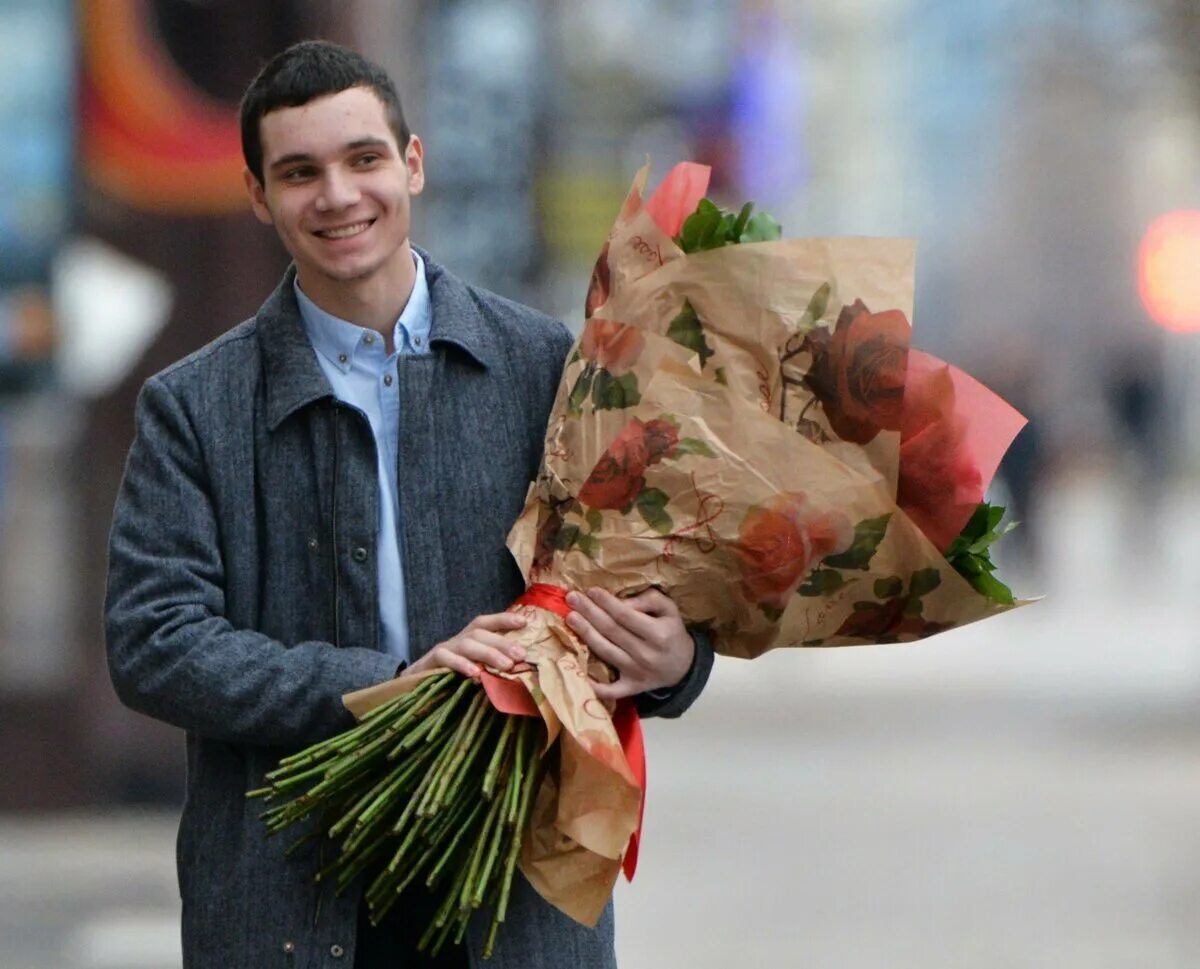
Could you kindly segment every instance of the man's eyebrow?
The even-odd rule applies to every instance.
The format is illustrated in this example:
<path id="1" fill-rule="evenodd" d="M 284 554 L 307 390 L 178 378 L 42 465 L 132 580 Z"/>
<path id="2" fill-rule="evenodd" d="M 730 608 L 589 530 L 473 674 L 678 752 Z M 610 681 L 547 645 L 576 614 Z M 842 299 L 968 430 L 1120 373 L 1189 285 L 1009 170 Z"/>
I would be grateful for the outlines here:
<path id="1" fill-rule="evenodd" d="M 368 148 L 381 149 L 390 151 L 391 147 L 387 140 L 370 136 L 354 139 L 343 146 L 343 151 L 348 152 Z M 301 152 L 294 152 L 280 157 L 269 165 L 271 171 L 291 164 L 302 163 L 311 163 L 315 161 L 314 155 Z"/>
<path id="2" fill-rule="evenodd" d="M 285 155 L 274 161 L 270 164 L 269 168 L 273 170 L 288 165 L 298 163 L 311 163 L 314 159 L 312 155 L 305 153 L 296 152 Z"/>

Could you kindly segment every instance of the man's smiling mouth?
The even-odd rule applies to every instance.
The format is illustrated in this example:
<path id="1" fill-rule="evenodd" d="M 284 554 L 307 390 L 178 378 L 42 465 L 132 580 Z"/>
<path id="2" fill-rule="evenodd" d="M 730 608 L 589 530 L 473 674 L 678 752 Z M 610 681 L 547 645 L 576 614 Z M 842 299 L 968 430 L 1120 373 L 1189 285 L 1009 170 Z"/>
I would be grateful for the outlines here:
<path id="1" fill-rule="evenodd" d="M 317 230 L 313 233 L 321 238 L 328 239 L 343 239 L 355 236 L 363 232 L 373 224 L 374 220 L 367 220 L 350 225 L 327 229 Z"/>

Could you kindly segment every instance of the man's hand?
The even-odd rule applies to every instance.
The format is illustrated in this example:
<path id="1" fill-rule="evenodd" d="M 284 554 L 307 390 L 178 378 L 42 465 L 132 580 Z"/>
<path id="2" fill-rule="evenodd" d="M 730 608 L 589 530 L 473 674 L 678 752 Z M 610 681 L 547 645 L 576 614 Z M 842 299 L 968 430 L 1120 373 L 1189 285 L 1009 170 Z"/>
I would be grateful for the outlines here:
<path id="1" fill-rule="evenodd" d="M 567 623 L 596 656 L 617 671 L 618 677 L 612 684 L 591 683 L 600 700 L 609 701 L 646 692 L 674 687 L 684 678 L 692 664 L 695 646 L 673 602 L 657 589 L 651 588 L 631 598 L 621 599 L 601 589 L 589 589 L 587 595 L 573 592 L 567 596 L 567 603 L 574 611 L 567 616 Z"/>
<path id="2" fill-rule="evenodd" d="M 408 675 L 436 668 L 447 668 L 470 678 L 479 678 L 485 665 L 504 672 L 526 657 L 523 647 L 499 634 L 504 632 L 523 628 L 527 621 L 520 615 L 506 612 L 477 617 L 456 636 L 436 645 L 418 660 L 405 669 L 401 675 Z"/>

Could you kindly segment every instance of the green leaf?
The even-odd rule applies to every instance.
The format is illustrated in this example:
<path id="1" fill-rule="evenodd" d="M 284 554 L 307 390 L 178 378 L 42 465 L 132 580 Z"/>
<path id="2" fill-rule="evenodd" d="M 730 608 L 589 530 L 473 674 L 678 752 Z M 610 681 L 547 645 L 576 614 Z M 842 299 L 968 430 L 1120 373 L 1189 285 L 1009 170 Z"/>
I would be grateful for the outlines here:
<path id="1" fill-rule="evenodd" d="M 1010 588 L 991 574 L 984 573 L 970 580 L 974 588 L 988 598 L 1001 604 L 1012 605 L 1016 601 Z"/>
<path id="2" fill-rule="evenodd" d="M 744 232 L 754 207 L 753 202 L 746 202 L 740 211 L 731 229 L 730 233 L 735 239 L 739 239 Z"/>
<path id="3" fill-rule="evenodd" d="M 996 567 L 990 556 L 990 547 L 1015 527 L 1016 523 L 1009 523 L 999 528 L 1006 508 L 983 502 L 978 505 L 959 535 L 950 545 L 944 554 L 948 562 L 978 591 L 989 598 L 1004 604 L 1012 604 L 1014 600 L 1010 589 L 992 574 Z"/>
<path id="4" fill-rule="evenodd" d="M 877 598 L 882 599 L 888 599 L 893 598 L 901 594 L 903 590 L 903 580 L 898 576 L 892 576 L 879 579 L 874 583 L 874 592 Z"/>
<path id="5" fill-rule="evenodd" d="M 641 401 L 636 374 L 632 372 L 627 373 L 618 378 L 614 376 L 606 370 L 601 369 L 597 372 L 593 385 L 591 394 L 594 407 L 598 410 L 621 409 L 635 405 Z"/>
<path id="6" fill-rule="evenodd" d="M 599 541 L 595 536 L 587 534 L 580 534 L 576 542 L 578 550 L 590 558 L 595 559 L 599 551 Z"/>
<path id="7" fill-rule="evenodd" d="M 780 224 L 765 212 L 759 212 L 750 219 L 744 232 L 739 236 L 738 243 L 751 243 L 777 240 L 781 238 L 782 232 Z"/>
<path id="8" fill-rule="evenodd" d="M 920 598 L 915 596 L 910 596 L 904 604 L 903 613 L 907 616 L 921 616 L 923 612 L 923 604 Z"/>
<path id="9" fill-rule="evenodd" d="M 639 494 L 634 503 L 637 510 L 641 516 L 651 528 L 659 534 L 666 535 L 673 530 L 673 521 L 665 509 L 670 497 L 658 488 L 644 488 Z"/>
<path id="10" fill-rule="evenodd" d="M 676 343 L 695 352 L 699 355 L 702 369 L 713 354 L 713 350 L 706 341 L 702 325 L 691 303 L 685 300 L 683 308 L 677 316 L 673 318 L 668 327 L 667 336 Z"/>
<path id="11" fill-rule="evenodd" d="M 594 373 L 594 367 L 589 364 L 580 374 L 569 395 L 568 405 L 569 413 L 578 414 L 582 413 L 582 407 L 592 388 Z"/>
<path id="12" fill-rule="evenodd" d="M 778 622 L 782 617 L 784 610 L 777 606 L 765 603 L 759 603 L 758 607 L 770 622 Z"/>
<path id="13" fill-rule="evenodd" d="M 839 571 L 819 567 L 810 572 L 806 580 L 797 590 L 797 594 L 810 597 L 821 596 L 827 596 L 841 589 L 847 583 Z"/>
<path id="14" fill-rule="evenodd" d="M 706 237 L 711 238 L 721 218 L 721 211 L 711 200 L 704 198 L 699 203 L 696 211 L 685 220 L 679 240 L 680 247 L 687 253 L 699 251 L 703 248 L 701 240 Z"/>
<path id="15" fill-rule="evenodd" d="M 719 367 L 713 372 L 717 383 L 723 386 L 727 386 L 728 384 L 727 378 L 724 367 Z"/>
<path id="16" fill-rule="evenodd" d="M 940 586 L 942 580 L 938 569 L 932 567 L 915 571 L 910 578 L 909 595 L 914 598 L 918 599 Z"/>
<path id="17" fill-rule="evenodd" d="M 578 525 L 572 524 L 564 524 L 559 529 L 555 537 L 554 548 L 559 551 L 565 551 L 575 545 L 580 536 L 580 529 Z"/>
<path id="18" fill-rule="evenodd" d="M 566 365 L 569 366 L 577 362 L 582 359 L 580 350 L 577 346 L 573 352 Z"/>
<path id="19" fill-rule="evenodd" d="M 852 545 L 847 551 L 826 558 L 823 564 L 828 567 L 844 569 L 866 570 L 869 566 L 870 562 L 886 533 L 891 513 L 876 518 L 864 520 L 856 524 Z"/>
<path id="20" fill-rule="evenodd" d="M 708 198 L 700 200 L 695 212 L 686 219 L 676 241 L 684 252 L 691 253 L 713 249 L 733 244 L 776 240 L 781 237 L 781 230 L 778 223 L 766 213 L 753 214 L 753 202 L 746 202 L 737 214 L 720 208 Z"/>
<path id="21" fill-rule="evenodd" d="M 597 509 L 593 509 L 589 508 L 585 517 L 589 528 L 589 532 L 595 532 L 601 527 L 602 521 L 602 517 L 601 512 Z"/>
<path id="22" fill-rule="evenodd" d="M 693 454 L 709 458 L 717 457 L 707 443 L 702 440 L 694 438 L 684 438 L 679 440 L 674 450 L 675 455 Z"/>

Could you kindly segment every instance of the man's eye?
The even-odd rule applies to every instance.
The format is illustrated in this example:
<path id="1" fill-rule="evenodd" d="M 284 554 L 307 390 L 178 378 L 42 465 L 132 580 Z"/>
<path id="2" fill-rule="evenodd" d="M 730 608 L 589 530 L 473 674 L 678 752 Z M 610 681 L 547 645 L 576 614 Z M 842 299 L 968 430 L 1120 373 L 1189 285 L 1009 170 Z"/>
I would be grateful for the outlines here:
<path id="1" fill-rule="evenodd" d="M 285 181 L 300 181 L 312 175 L 311 169 L 303 168 L 292 169 L 286 170 L 282 176 Z"/>
<path id="2" fill-rule="evenodd" d="M 355 160 L 355 164 L 361 167 L 368 166 L 380 160 L 381 156 L 375 153 L 369 153 L 358 156 Z"/>

